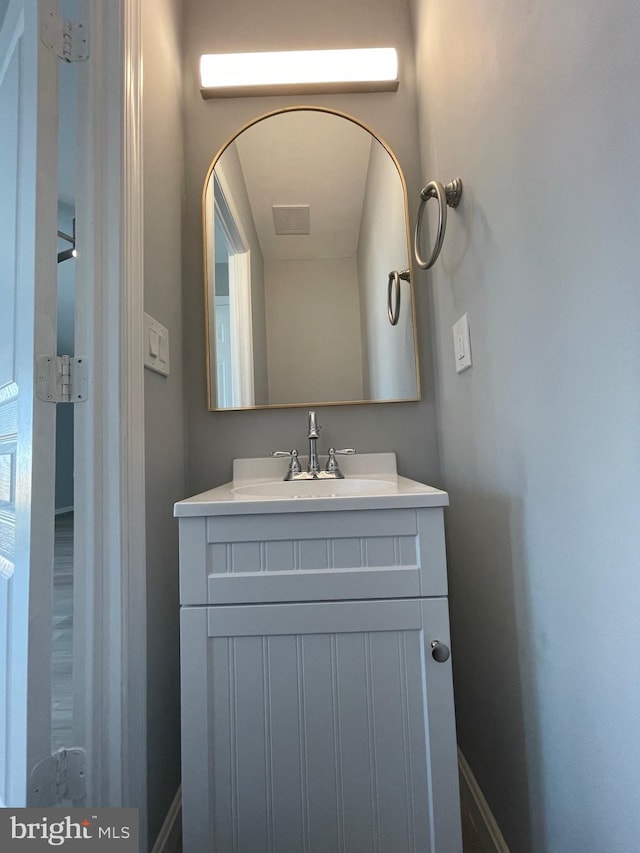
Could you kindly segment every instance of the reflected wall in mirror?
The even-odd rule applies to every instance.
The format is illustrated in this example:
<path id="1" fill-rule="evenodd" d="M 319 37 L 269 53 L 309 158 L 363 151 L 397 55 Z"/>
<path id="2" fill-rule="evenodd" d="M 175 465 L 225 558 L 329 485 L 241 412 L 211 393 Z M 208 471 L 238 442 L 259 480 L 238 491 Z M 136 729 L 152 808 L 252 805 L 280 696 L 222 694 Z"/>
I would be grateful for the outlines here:
<path id="1" fill-rule="evenodd" d="M 389 272 L 411 267 L 406 186 L 398 164 L 386 145 L 355 119 L 337 112 L 319 108 L 295 107 L 263 115 L 237 133 L 213 160 L 203 191 L 204 254 L 209 410 L 218 410 L 420 399 L 413 290 L 410 282 L 402 282 L 400 321 L 393 327 L 388 320 L 387 293 Z"/>

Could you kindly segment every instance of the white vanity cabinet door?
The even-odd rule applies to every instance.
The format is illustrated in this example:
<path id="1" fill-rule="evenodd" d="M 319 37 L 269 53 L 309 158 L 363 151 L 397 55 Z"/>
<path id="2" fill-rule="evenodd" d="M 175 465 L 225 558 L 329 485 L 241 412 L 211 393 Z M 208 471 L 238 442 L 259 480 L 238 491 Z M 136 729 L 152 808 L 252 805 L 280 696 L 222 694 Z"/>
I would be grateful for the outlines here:
<path id="1" fill-rule="evenodd" d="M 430 853 L 460 853 L 461 847 L 451 662 L 437 663 L 431 656 L 431 641 L 438 640 L 449 646 L 448 611 L 445 597 L 425 600 L 360 601 L 182 608 L 183 845 L 185 853 Z"/>

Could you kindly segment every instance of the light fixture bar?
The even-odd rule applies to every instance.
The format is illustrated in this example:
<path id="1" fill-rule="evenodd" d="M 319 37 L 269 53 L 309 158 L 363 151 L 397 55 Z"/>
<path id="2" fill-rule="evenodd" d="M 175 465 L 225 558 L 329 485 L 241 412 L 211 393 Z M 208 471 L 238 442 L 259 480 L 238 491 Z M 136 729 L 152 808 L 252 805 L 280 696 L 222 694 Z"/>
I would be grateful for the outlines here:
<path id="1" fill-rule="evenodd" d="M 204 98 L 250 96 L 280 94 L 393 91 L 398 89 L 397 66 L 397 53 L 395 48 L 368 48 L 364 49 L 348 49 L 202 55 L 200 64 L 201 80 L 201 93 Z"/>

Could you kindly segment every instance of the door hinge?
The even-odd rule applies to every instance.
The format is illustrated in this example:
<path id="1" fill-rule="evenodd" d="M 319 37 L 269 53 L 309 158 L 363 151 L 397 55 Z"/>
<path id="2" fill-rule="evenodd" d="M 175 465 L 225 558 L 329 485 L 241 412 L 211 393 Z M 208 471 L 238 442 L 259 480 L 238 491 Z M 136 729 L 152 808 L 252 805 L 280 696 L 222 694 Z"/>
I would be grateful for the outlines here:
<path id="1" fill-rule="evenodd" d="M 62 356 L 42 356 L 38 358 L 36 368 L 36 391 L 38 398 L 46 402 L 63 403 L 77 403 L 87 399 L 88 391 L 88 366 L 86 357 L 75 358 L 66 355 Z"/>
<path id="2" fill-rule="evenodd" d="M 29 804 L 34 807 L 52 807 L 67 801 L 78 802 L 86 797 L 86 754 L 85 749 L 79 748 L 61 748 L 35 765 L 30 775 Z"/>
<path id="3" fill-rule="evenodd" d="M 40 36 L 43 44 L 65 62 L 76 62 L 88 59 L 89 55 L 89 34 L 87 25 L 81 22 L 77 23 L 62 18 L 51 11 L 43 15 Z"/>

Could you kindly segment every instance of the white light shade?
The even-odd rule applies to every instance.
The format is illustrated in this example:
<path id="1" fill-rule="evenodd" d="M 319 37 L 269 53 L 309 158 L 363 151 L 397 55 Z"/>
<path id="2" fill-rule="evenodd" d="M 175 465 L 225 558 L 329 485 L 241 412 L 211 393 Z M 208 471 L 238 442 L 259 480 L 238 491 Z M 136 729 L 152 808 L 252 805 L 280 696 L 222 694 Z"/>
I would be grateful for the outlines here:
<path id="1" fill-rule="evenodd" d="M 395 48 L 369 48 L 365 49 L 350 49 L 202 55 L 201 60 L 201 90 L 204 97 L 268 94 L 282 92 L 299 93 L 305 91 L 325 92 L 346 91 L 388 91 L 397 89 L 397 54 Z"/>

